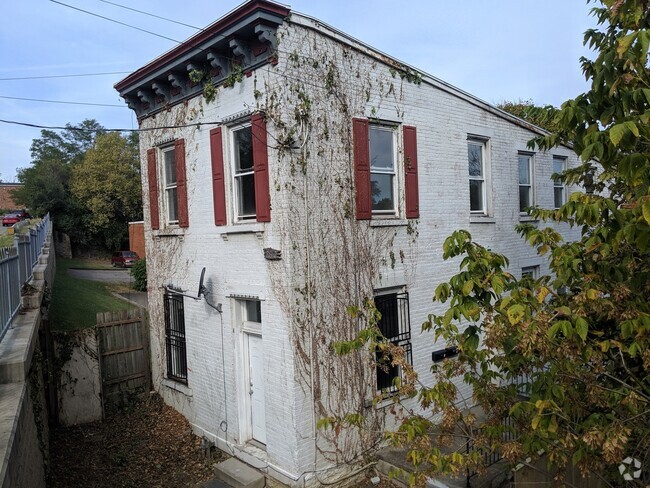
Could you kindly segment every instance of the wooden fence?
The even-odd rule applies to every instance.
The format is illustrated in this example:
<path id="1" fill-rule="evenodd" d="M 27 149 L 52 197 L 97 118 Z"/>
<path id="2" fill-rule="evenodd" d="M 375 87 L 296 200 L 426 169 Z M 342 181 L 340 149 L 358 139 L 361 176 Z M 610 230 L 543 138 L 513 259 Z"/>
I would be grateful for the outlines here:
<path id="1" fill-rule="evenodd" d="M 112 312 L 98 313 L 96 329 L 100 361 L 100 372 L 102 388 L 102 398 L 105 411 L 110 411 L 127 403 L 133 395 L 151 390 L 151 380 L 149 356 L 149 346 L 146 313 L 141 309 L 133 309 Z"/>

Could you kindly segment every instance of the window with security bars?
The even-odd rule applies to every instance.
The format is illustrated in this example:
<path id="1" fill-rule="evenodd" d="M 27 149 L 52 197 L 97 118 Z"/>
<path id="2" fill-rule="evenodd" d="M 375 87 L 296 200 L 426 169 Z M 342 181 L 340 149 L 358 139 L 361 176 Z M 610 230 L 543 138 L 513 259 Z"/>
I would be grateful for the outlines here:
<path id="1" fill-rule="evenodd" d="M 411 332 L 409 310 L 409 300 L 407 292 L 389 292 L 374 296 L 375 307 L 381 316 L 377 325 L 385 339 L 404 349 L 405 357 L 408 362 L 412 363 Z M 377 375 L 377 390 L 390 393 L 397 390 L 394 379 L 401 378 L 401 367 L 392 364 L 392 357 L 388 354 L 377 351 L 376 357 L 377 365 L 376 369 Z"/>
<path id="2" fill-rule="evenodd" d="M 167 367 L 167 378 L 176 381 L 187 384 L 186 338 L 185 331 L 183 296 L 172 293 L 165 293 L 164 298 L 165 332 Z"/>

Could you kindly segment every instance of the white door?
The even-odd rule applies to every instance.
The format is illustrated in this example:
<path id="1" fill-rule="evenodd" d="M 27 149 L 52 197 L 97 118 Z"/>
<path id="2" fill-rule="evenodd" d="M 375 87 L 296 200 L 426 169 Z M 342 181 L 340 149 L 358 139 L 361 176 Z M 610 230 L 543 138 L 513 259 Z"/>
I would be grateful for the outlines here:
<path id="1" fill-rule="evenodd" d="M 261 335 L 246 334 L 248 339 L 249 367 L 250 391 L 249 389 L 251 410 L 250 415 L 252 438 L 262 444 L 266 444 L 265 400 L 264 379 L 263 345 Z"/>

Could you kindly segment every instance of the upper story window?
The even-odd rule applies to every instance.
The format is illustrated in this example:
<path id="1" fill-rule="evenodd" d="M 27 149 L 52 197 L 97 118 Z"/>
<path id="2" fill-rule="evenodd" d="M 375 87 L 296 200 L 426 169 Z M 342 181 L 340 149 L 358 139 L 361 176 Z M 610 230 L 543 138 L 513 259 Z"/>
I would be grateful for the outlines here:
<path id="1" fill-rule="evenodd" d="M 269 176 L 266 122 L 263 114 L 255 112 L 246 123 L 230 127 L 217 127 L 209 131 L 214 214 L 215 225 L 224 226 L 230 222 L 271 222 L 271 202 L 269 188 Z M 232 194 L 232 198 L 226 198 L 227 189 Z M 232 201 L 232 212 L 227 205 L 228 201 Z"/>
<path id="2" fill-rule="evenodd" d="M 563 181 L 558 180 L 557 178 L 553 178 L 554 188 L 554 208 L 557 209 L 561 207 L 566 203 L 566 188 Z M 567 160 L 565 157 L 557 156 L 553 156 L 553 174 L 560 174 L 564 172 L 567 168 Z"/>
<path id="3" fill-rule="evenodd" d="M 178 223 L 177 188 L 177 176 L 176 171 L 175 148 L 173 145 L 162 149 L 163 163 L 163 183 L 165 199 L 164 200 L 164 209 L 167 223 Z"/>
<path id="4" fill-rule="evenodd" d="M 150 148 L 147 152 L 147 173 L 149 196 L 149 212 L 151 229 L 158 230 L 161 226 L 161 217 L 163 227 L 170 226 L 189 227 L 189 220 L 186 173 L 185 152 L 185 139 L 177 139 L 172 145 Z"/>
<path id="5" fill-rule="evenodd" d="M 418 160 L 417 155 L 417 132 L 415 127 L 404 125 L 400 132 L 397 125 L 388 123 L 370 123 L 368 119 L 354 118 L 352 122 L 353 148 L 355 179 L 355 215 L 357 220 L 367 220 L 377 217 L 394 217 L 419 218 Z M 400 155 L 397 150 L 401 136 L 402 150 Z M 401 204 L 404 208 L 400 209 Z"/>
<path id="6" fill-rule="evenodd" d="M 519 153 L 518 157 L 519 175 L 519 209 L 521 213 L 525 213 L 526 209 L 535 205 L 534 201 L 533 182 L 533 154 Z"/>
<path id="7" fill-rule="evenodd" d="M 470 203 L 470 209 L 471 213 L 487 214 L 487 203 L 486 158 L 486 153 L 487 141 L 483 140 L 470 138 L 468 141 L 468 155 L 469 177 Z"/>
<path id="8" fill-rule="evenodd" d="M 249 124 L 248 126 L 237 128 L 232 131 L 233 149 L 233 163 L 235 215 L 237 220 L 250 220 L 256 218 L 255 179 L 254 169 L 252 128 Z"/>
<path id="9" fill-rule="evenodd" d="M 372 206 L 372 213 L 377 214 L 395 214 L 397 209 L 395 185 L 396 177 L 395 151 L 394 148 L 394 127 L 385 125 L 373 124 L 369 124 L 370 173 L 371 192 Z"/>
<path id="10" fill-rule="evenodd" d="M 540 275 L 540 269 L 539 265 L 535 265 L 533 266 L 526 266 L 522 268 L 521 273 L 522 279 L 527 277 L 533 279 L 538 279 Z"/>

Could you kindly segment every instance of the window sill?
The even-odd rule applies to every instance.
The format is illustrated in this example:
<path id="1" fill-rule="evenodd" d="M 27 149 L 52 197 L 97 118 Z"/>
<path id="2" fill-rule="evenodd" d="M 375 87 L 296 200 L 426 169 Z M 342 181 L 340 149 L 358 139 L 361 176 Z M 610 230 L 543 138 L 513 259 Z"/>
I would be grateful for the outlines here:
<path id="1" fill-rule="evenodd" d="M 162 380 L 162 385 L 166 387 L 181 393 L 188 397 L 193 397 L 193 390 L 186 385 L 166 378 Z"/>
<path id="2" fill-rule="evenodd" d="M 171 237 L 178 237 L 183 238 L 186 230 L 178 227 L 169 227 L 164 229 L 156 230 L 152 230 L 154 239 L 166 238 Z"/>
<path id="3" fill-rule="evenodd" d="M 470 215 L 470 223 L 483 224 L 492 224 L 496 223 L 496 219 L 494 217 L 486 215 Z"/>
<path id="4" fill-rule="evenodd" d="M 408 219 L 392 218 L 385 218 L 373 216 L 373 217 L 370 221 L 370 227 L 390 227 L 407 226 L 408 224 Z"/>
<path id="5" fill-rule="evenodd" d="M 218 230 L 224 240 L 227 240 L 229 236 L 241 234 L 256 234 L 258 238 L 261 238 L 263 233 L 265 229 L 265 223 L 255 222 L 250 223 L 248 222 L 244 222 L 240 223 L 226 226 L 222 226 L 218 227 Z"/>
<path id="6" fill-rule="evenodd" d="M 520 214 L 519 221 L 522 222 L 538 222 L 539 220 L 539 219 L 529 215 L 526 215 L 522 214 L 521 216 Z"/>

